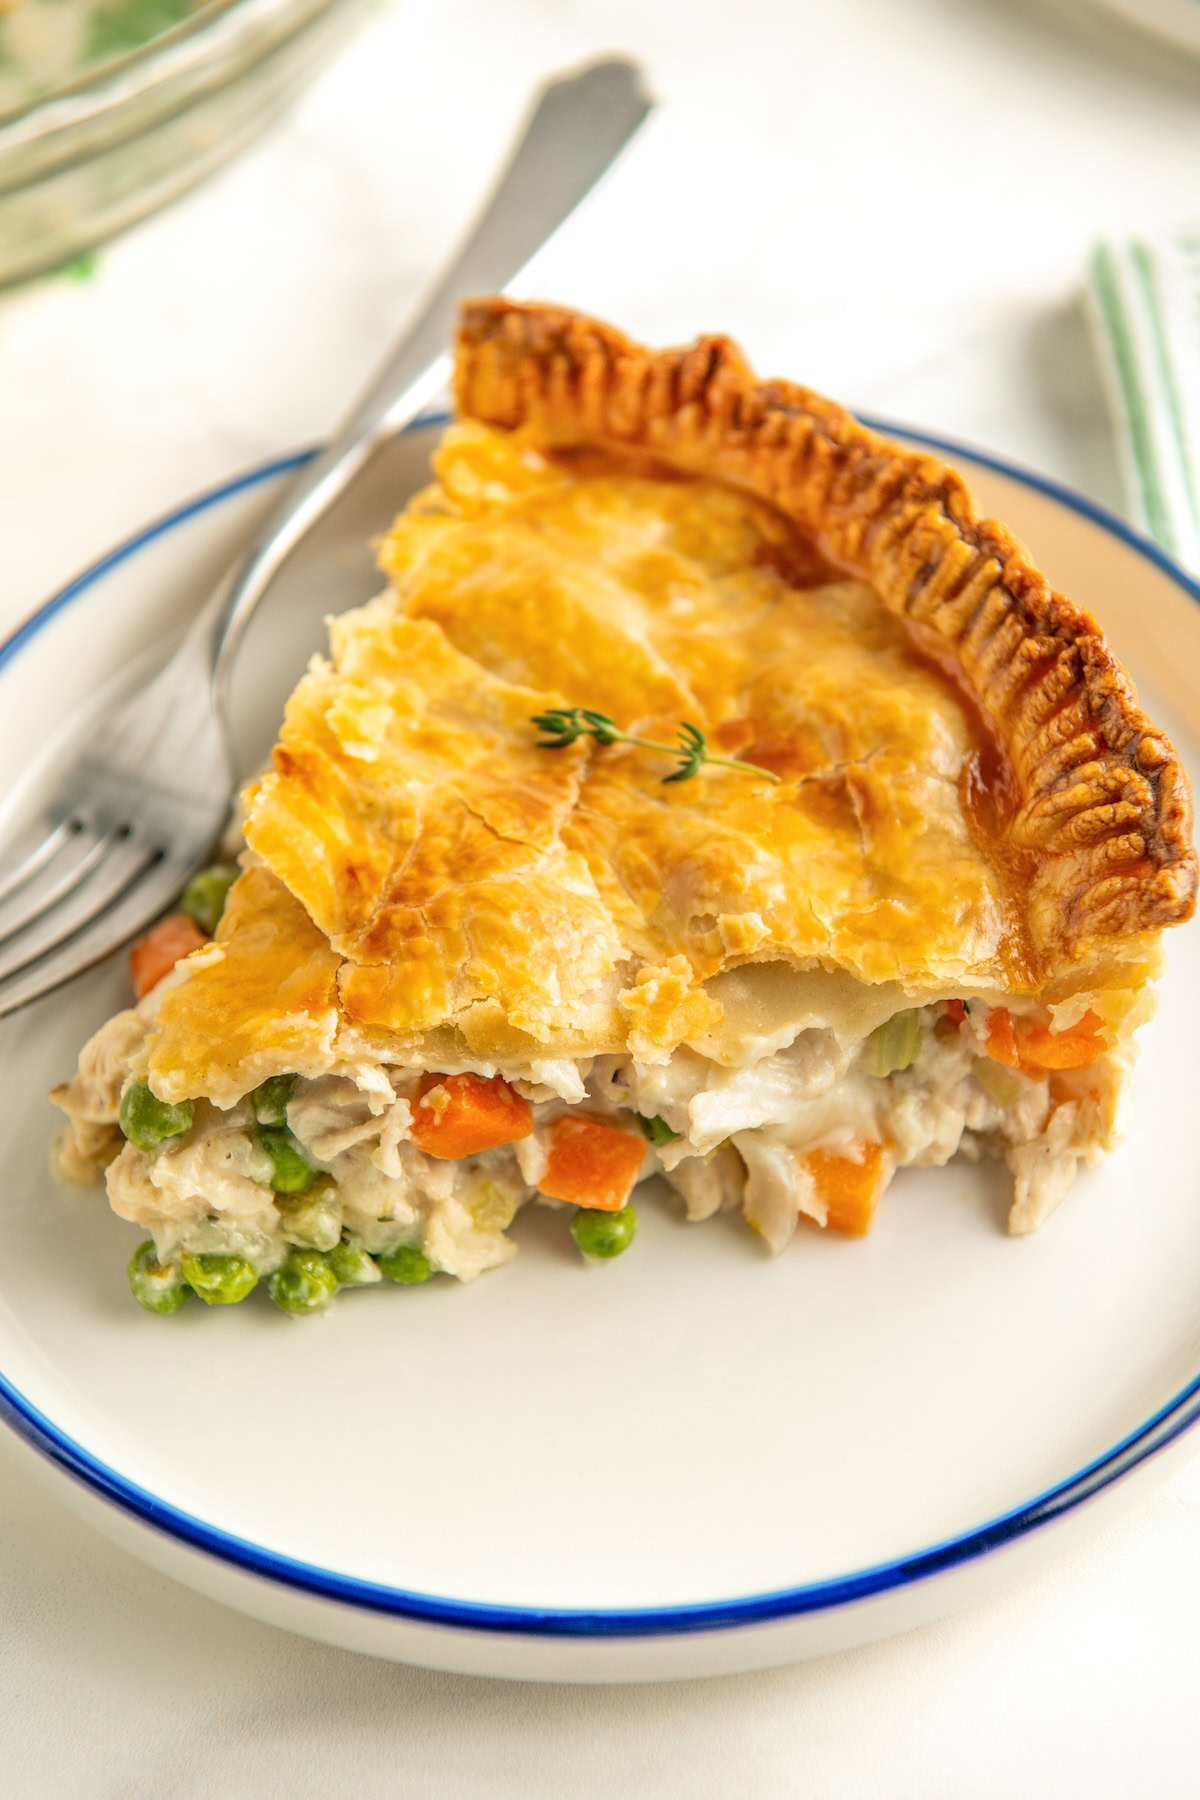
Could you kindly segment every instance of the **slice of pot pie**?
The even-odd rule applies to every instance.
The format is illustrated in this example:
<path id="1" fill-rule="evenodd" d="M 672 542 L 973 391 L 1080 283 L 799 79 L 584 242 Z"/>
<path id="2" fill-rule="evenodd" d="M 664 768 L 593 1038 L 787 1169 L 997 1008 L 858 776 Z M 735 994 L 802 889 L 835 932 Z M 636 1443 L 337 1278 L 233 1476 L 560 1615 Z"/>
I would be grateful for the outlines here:
<path id="1" fill-rule="evenodd" d="M 240 1298 L 262 1276 L 288 1311 L 319 1309 L 340 1286 L 477 1274 L 514 1254 L 507 1228 L 526 1201 L 566 1208 L 579 1247 L 598 1258 L 623 1251 L 634 1234 L 633 1186 L 659 1173 L 696 1221 L 733 1208 L 778 1252 L 801 1223 L 861 1235 L 897 1167 L 995 1155 L 1013 1172 L 1012 1230 L 1036 1227 L 1114 1138 L 1136 1028 L 1150 1015 L 1161 929 L 1192 914 L 1196 883 L 1187 777 L 1091 618 L 1052 590 L 1001 526 L 977 518 L 962 480 L 932 458 L 891 444 L 802 387 L 757 381 L 727 339 L 657 354 L 569 311 L 489 299 L 465 307 L 457 346 L 455 422 L 435 458 L 436 481 L 403 512 L 380 547 L 388 591 L 339 619 L 291 699 L 271 766 L 246 792 L 242 866 L 224 907 L 220 872 L 202 877 L 187 918 L 163 923 L 138 951 L 144 999 L 100 1030 L 56 1099 L 72 1119 L 58 1164 L 78 1177 L 104 1164 L 114 1211 L 152 1233 L 130 1266 L 135 1293 L 153 1309 Z"/>

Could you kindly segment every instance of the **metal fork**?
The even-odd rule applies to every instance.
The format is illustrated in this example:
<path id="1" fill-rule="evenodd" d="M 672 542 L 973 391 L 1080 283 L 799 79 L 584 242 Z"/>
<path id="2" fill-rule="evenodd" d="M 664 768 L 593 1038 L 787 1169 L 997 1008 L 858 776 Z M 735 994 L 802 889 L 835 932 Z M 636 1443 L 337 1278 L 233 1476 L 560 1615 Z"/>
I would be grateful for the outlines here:
<path id="1" fill-rule="evenodd" d="M 103 718 L 82 747 L 53 801 L 0 857 L 0 1017 L 39 998 L 96 963 L 159 916 L 209 854 L 228 816 L 236 774 L 227 725 L 228 678 L 246 627 L 277 572 L 383 441 L 405 426 L 444 388 L 450 371 L 449 342 L 459 298 L 505 287 L 579 204 L 636 130 L 652 106 L 635 64 L 614 58 L 550 83 L 538 95 L 507 167 L 457 257 L 334 440 L 295 480 L 252 545 L 196 618 L 167 664 L 141 692 Z"/>

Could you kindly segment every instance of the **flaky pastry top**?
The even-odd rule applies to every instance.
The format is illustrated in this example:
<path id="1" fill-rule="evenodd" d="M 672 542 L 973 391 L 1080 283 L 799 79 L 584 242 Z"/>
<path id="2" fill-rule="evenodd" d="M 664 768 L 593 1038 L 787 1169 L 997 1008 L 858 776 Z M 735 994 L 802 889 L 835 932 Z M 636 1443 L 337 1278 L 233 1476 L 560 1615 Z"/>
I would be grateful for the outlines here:
<path id="1" fill-rule="evenodd" d="M 435 460 L 437 481 L 402 514 L 380 548 L 389 592 L 331 623 L 329 656 L 316 659 L 292 696 L 271 768 L 247 795 L 247 841 L 253 861 L 222 935 L 226 956 L 165 997 L 154 1055 L 163 1071 L 196 1035 L 265 908 L 275 981 L 292 980 L 326 1049 L 339 1036 L 499 1059 L 627 1048 L 650 1061 L 711 1036 L 722 1011 L 712 978 L 752 962 L 831 971 L 929 998 L 968 988 L 1053 995 L 1128 977 L 1159 928 L 1191 911 L 1195 882 L 1186 779 L 1091 620 L 1052 592 L 1001 528 L 976 521 L 962 482 L 930 459 L 899 450 L 804 390 L 755 381 L 724 339 L 657 356 L 572 313 L 493 301 L 467 307 L 457 355 L 459 413 Z M 691 720 L 716 747 L 775 775 L 706 766 L 690 781 L 664 785 L 664 760 L 626 745 L 539 749 L 533 715 L 576 704 L 608 713 L 622 729 L 660 740 Z"/>

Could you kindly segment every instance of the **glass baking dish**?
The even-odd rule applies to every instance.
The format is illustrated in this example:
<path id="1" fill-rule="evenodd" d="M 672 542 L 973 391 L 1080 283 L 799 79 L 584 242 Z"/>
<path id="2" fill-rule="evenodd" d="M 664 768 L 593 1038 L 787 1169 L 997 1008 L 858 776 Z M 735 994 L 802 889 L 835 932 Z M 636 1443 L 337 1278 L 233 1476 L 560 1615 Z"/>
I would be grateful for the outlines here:
<path id="1" fill-rule="evenodd" d="M 181 193 L 241 148 L 321 69 L 371 0 L 235 0 L 207 7 L 127 53 L 15 110 L 0 113 L 0 283 L 10 283 L 70 261 Z"/>

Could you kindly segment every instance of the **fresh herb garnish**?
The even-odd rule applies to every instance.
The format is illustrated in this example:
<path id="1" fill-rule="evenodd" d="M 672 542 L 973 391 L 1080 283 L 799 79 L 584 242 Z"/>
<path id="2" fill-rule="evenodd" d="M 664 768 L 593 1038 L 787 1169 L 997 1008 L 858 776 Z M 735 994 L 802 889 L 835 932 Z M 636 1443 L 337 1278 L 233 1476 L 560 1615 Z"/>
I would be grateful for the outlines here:
<path id="1" fill-rule="evenodd" d="M 694 777 L 704 765 L 720 766 L 754 774 L 774 783 L 780 778 L 771 771 L 746 761 L 712 754 L 708 749 L 705 734 L 695 725 L 685 721 L 679 726 L 677 744 L 662 743 L 622 732 L 610 717 L 596 711 L 580 708 L 561 708 L 533 717 L 531 721 L 544 735 L 537 747 L 555 750 L 563 749 L 585 735 L 604 746 L 623 743 L 674 757 L 679 765 L 673 773 L 663 777 L 664 783 L 680 782 Z"/>

